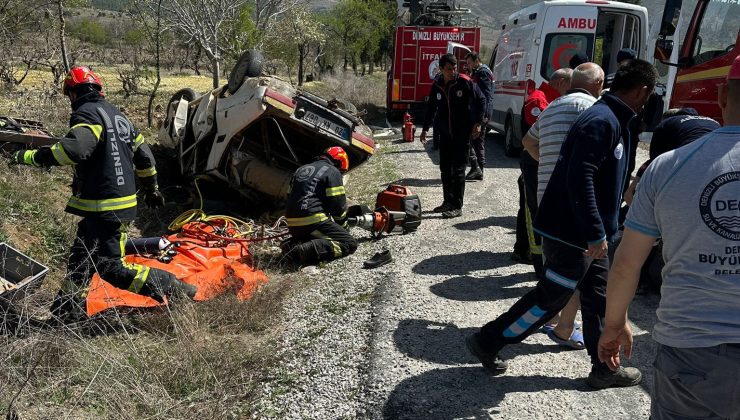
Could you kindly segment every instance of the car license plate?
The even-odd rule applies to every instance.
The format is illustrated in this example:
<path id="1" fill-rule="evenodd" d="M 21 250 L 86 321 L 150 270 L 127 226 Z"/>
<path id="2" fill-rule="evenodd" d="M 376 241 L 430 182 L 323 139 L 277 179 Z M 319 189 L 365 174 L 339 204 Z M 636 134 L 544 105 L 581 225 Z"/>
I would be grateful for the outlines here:
<path id="1" fill-rule="evenodd" d="M 347 128 L 333 122 L 314 113 L 307 111 L 303 119 L 319 128 L 320 128 L 335 134 L 341 138 L 346 139 Z"/>

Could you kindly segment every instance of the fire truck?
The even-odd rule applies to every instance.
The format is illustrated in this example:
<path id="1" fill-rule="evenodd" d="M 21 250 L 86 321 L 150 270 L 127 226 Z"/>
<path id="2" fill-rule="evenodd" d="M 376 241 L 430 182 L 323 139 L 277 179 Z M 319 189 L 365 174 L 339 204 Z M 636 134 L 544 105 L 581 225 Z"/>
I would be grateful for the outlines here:
<path id="1" fill-rule="evenodd" d="M 465 15 L 470 14 L 470 10 L 458 7 L 453 0 L 429 2 L 411 0 L 403 3 L 403 7 L 408 7 L 406 23 L 396 27 L 394 39 L 394 59 L 387 80 L 386 104 L 389 115 L 397 116 L 400 111 L 416 108 L 425 103 L 435 76 L 438 72 L 438 59 L 446 53 L 453 53 L 458 59 L 458 70 L 464 72 L 466 67 L 464 57 L 469 51 L 479 51 L 481 39 L 480 30 L 476 19 L 466 19 Z"/>
<path id="2" fill-rule="evenodd" d="M 667 89 L 664 99 L 669 108 L 694 107 L 701 115 L 710 117 L 722 122 L 721 112 L 718 103 L 718 85 L 724 82 L 733 60 L 740 54 L 740 0 L 692 0 L 685 3 L 681 0 L 667 0 L 664 9 L 658 37 L 655 43 L 654 58 L 672 68 L 668 75 Z M 679 48 L 674 48 L 674 41 L 679 40 Z"/>

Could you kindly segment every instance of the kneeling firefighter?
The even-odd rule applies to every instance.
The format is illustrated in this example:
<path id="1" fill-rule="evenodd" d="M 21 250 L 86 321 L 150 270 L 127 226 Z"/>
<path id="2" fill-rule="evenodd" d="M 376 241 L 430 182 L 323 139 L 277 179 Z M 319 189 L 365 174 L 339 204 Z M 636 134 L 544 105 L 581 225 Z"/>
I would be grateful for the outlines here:
<path id="1" fill-rule="evenodd" d="M 286 216 L 290 234 L 292 238 L 284 244 L 283 250 L 288 260 L 300 265 L 310 265 L 343 257 L 355 253 L 358 243 L 348 232 L 346 195 L 341 174 L 349 169 L 349 157 L 342 147 L 332 147 L 328 149 L 313 162 L 300 167 L 295 173 L 291 181 L 291 190 L 288 196 L 286 208 Z"/>
<path id="2" fill-rule="evenodd" d="M 51 308 L 52 314 L 63 320 L 72 320 L 83 313 L 86 294 L 93 272 L 97 271 L 102 278 L 116 287 L 160 300 L 178 291 L 192 298 L 197 288 L 180 281 L 168 272 L 137 264 L 129 264 L 124 261 L 124 251 L 129 223 L 135 219 L 137 212 L 136 179 L 137 175 L 145 192 L 145 203 L 152 208 L 164 206 L 164 198 L 158 188 L 154 157 L 143 137 L 128 119 L 115 107 L 106 101 L 100 78 L 87 67 L 73 67 L 63 81 L 63 92 L 71 102 L 70 130 L 64 139 L 50 147 L 16 152 L 9 163 L 46 167 L 61 165 L 73 165 L 74 175 L 72 186 L 73 193 L 64 211 L 82 217 L 69 257 L 66 276 Z"/>

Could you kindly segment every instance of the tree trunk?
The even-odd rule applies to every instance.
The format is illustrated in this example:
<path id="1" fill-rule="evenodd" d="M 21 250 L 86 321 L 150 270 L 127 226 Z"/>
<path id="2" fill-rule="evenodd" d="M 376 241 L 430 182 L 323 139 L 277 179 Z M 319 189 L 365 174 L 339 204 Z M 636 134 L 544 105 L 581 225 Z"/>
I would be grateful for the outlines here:
<path id="1" fill-rule="evenodd" d="M 70 70 L 70 65 L 68 60 L 66 43 L 65 36 L 65 20 L 63 15 L 64 11 L 63 4 L 63 0 L 57 0 L 58 11 L 60 23 L 60 28 L 59 32 L 60 42 L 61 51 L 60 52 L 62 59 L 65 73 Z"/>
<path id="2" fill-rule="evenodd" d="M 155 39 L 155 58 L 156 80 L 154 87 L 151 92 L 148 103 L 147 119 L 148 127 L 151 128 L 153 123 L 153 105 L 161 80 L 161 59 L 160 61 L 161 53 L 161 6 L 162 0 L 159 0 L 157 8 L 157 21 Z"/>
<path id="3" fill-rule="evenodd" d="M 213 88 L 216 89 L 220 86 L 220 63 L 217 57 L 213 57 L 212 60 L 212 72 Z"/>
<path id="4" fill-rule="evenodd" d="M 302 86 L 304 81 L 304 62 L 306 54 L 305 49 L 305 45 L 299 45 L 298 48 L 299 57 L 298 64 L 298 86 Z"/>

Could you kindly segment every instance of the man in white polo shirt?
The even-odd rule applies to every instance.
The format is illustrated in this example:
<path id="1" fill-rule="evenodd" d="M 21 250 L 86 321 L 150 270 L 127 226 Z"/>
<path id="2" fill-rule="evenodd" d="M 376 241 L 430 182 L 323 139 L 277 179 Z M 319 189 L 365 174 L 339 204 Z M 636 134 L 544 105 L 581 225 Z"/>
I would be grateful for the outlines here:
<path id="1" fill-rule="evenodd" d="M 638 284 L 640 270 L 656 238 L 662 237 L 665 263 L 657 323 L 652 336 L 659 344 L 654 365 L 654 387 L 652 395 L 651 418 L 657 420 L 683 418 L 740 419 L 740 276 L 740 57 L 736 57 L 731 67 L 726 85 L 720 85 L 719 103 L 724 120 L 724 126 L 685 146 L 657 157 L 648 167 L 640 182 L 626 221 L 623 239 L 617 250 L 608 281 L 605 322 L 598 345 L 599 359 L 614 370 L 620 366 L 620 349 L 628 359 L 632 351 L 632 333 L 627 318 L 627 311 Z"/>

